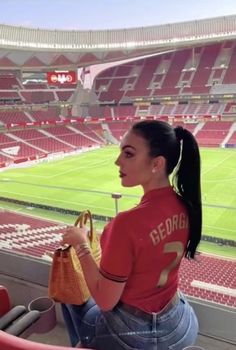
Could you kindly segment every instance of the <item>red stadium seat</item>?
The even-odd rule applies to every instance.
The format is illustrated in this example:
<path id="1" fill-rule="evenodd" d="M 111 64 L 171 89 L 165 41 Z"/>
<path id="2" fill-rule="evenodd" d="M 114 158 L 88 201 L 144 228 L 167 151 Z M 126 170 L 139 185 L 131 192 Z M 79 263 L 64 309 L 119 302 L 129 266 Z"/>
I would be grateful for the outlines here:
<path id="1" fill-rule="evenodd" d="M 0 349 L 3 350 L 71 350 L 75 348 L 55 345 L 50 345 L 46 344 L 38 343 L 20 338 L 6 333 L 2 331 L 0 331 Z M 79 348 L 82 349 L 84 348 Z"/>
<path id="2" fill-rule="evenodd" d="M 3 286 L 0 285 L 0 317 L 7 313 L 10 309 L 11 308 L 9 295 L 7 290 L 8 289 Z"/>

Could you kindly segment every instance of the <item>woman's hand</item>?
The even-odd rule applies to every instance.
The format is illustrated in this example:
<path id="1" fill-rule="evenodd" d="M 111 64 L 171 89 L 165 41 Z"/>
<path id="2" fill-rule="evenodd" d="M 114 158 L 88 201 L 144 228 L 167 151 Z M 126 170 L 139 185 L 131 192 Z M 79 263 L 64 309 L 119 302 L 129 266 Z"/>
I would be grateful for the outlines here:
<path id="1" fill-rule="evenodd" d="M 88 231 L 86 227 L 78 228 L 80 227 L 70 226 L 72 227 L 68 227 L 65 232 L 62 239 L 62 245 L 67 244 L 72 246 L 75 248 L 83 243 L 87 243 L 87 235 Z"/>

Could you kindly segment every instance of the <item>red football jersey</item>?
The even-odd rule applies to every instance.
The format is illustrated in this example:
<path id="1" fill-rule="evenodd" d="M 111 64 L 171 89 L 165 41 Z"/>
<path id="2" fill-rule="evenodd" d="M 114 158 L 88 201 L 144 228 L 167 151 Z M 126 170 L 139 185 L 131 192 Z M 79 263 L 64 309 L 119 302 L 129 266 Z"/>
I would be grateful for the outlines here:
<path id="1" fill-rule="evenodd" d="M 107 278 L 119 282 L 126 282 L 121 301 L 127 304 L 134 306 L 147 312 L 158 312 L 169 302 L 177 290 L 178 286 L 178 272 L 181 260 L 184 254 L 188 240 L 189 232 L 188 214 L 186 207 L 171 186 L 153 190 L 144 195 L 138 205 L 130 210 L 119 213 L 105 228 L 101 237 L 102 256 L 100 266 L 100 272 Z"/>

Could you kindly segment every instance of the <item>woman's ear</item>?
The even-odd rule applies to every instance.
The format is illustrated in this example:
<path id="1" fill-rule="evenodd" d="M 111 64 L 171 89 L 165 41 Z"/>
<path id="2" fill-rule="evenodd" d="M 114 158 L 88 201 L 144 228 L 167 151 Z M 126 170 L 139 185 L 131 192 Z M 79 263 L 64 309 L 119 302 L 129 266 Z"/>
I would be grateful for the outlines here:
<path id="1" fill-rule="evenodd" d="M 152 173 L 156 173 L 158 171 L 162 170 L 166 168 L 166 160 L 163 156 L 159 156 L 157 157 L 153 160 L 153 164 Z"/>

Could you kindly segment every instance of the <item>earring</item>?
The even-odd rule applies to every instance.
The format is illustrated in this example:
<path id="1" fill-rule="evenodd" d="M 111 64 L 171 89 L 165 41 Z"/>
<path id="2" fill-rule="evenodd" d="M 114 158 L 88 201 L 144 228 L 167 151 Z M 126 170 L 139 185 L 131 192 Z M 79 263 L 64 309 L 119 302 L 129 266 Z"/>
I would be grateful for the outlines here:
<path id="1" fill-rule="evenodd" d="M 154 167 L 152 170 L 152 173 L 156 173 L 156 169 Z"/>

